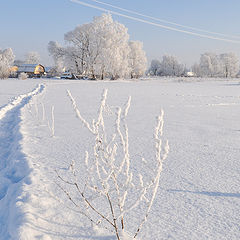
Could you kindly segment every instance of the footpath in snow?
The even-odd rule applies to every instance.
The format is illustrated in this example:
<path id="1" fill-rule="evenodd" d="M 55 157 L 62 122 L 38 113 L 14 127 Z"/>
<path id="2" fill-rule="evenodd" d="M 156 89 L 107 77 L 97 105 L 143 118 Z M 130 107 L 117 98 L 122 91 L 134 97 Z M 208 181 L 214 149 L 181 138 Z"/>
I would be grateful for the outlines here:
<path id="1" fill-rule="evenodd" d="M 22 142 L 21 121 L 22 123 L 21 114 L 22 108 L 35 96 L 39 94 L 44 90 L 44 84 L 40 84 L 29 93 L 20 95 L 1 108 L 0 109 L 0 164 L 0 215 L 0 239 L 4 240 L 13 239 L 18 239 L 17 229 L 22 223 L 23 217 L 21 207 L 24 203 L 25 199 L 22 195 L 22 188 L 24 184 L 29 184 L 31 183 L 28 177 L 30 170 L 25 155 L 22 151 L 21 140 Z"/>

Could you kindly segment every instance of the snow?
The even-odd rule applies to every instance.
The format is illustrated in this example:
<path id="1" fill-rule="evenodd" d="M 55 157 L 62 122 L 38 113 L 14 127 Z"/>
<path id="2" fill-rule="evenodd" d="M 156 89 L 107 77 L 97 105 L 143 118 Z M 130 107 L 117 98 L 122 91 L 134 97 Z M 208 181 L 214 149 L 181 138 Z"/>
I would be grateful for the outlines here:
<path id="1" fill-rule="evenodd" d="M 2 80 L 1 78 L 0 83 L 0 109 L 1 107 L 8 103 L 8 101 L 25 92 L 31 91 L 36 85 L 37 80 L 36 79 L 25 81 L 20 81 L 17 79 L 10 79 Z"/>
<path id="2" fill-rule="evenodd" d="M 0 172 L 0 200 L 1 198 L 0 207 L 3 211 L 0 212 L 1 235 L 2 239 L 8 239 L 10 234 L 13 239 L 17 239 L 15 231 L 16 226 L 21 225 L 21 215 L 19 212 L 18 208 L 22 203 L 22 197 L 19 198 L 19 193 L 21 190 L 22 184 L 31 184 L 28 178 L 29 168 L 24 154 L 21 150 L 21 146 L 20 142 L 22 138 L 21 132 L 19 131 L 21 119 L 21 108 L 28 103 L 33 96 L 43 91 L 44 87 L 43 85 L 38 85 L 34 90 L 26 94 L 21 95 L 11 101 L 6 105 L 0 109 L 0 157 L 1 161 Z"/>
<path id="3" fill-rule="evenodd" d="M 154 157 L 154 131 L 157 117 L 164 109 L 164 140 L 168 139 L 170 148 L 168 158 L 164 161 L 158 191 L 147 221 L 139 235 L 139 239 L 240 239 L 240 194 L 239 190 L 240 178 L 240 145 L 239 141 L 240 127 L 239 123 L 240 109 L 240 85 L 237 80 L 228 80 L 200 81 L 193 78 L 157 78 L 148 80 L 128 81 L 119 81 L 33 80 L 20 81 L 12 79 L 0 81 L 0 113 L 5 109 L 0 121 L 0 240 L 57 239 L 102 239 L 106 240 L 115 239 L 114 234 L 106 230 L 94 227 L 71 203 L 58 186 L 60 182 L 55 171 L 59 172 L 62 176 L 69 176 L 69 164 L 74 160 L 77 170 L 81 171 L 85 161 L 85 153 L 93 143 L 89 134 L 78 119 L 67 94 L 68 89 L 74 98 L 83 118 L 89 122 L 96 117 L 103 89 L 108 89 L 107 103 L 114 106 L 123 105 L 131 95 L 131 105 L 127 118 L 129 137 L 129 153 L 135 168 L 142 170 L 143 179 L 153 170 L 151 162 Z M 128 219 L 127 233 L 136 230 L 136 223 L 142 220 L 141 209 L 137 209 Z M 54 108 L 54 120 L 51 114 Z M 54 125 L 54 137 L 51 131 Z"/>

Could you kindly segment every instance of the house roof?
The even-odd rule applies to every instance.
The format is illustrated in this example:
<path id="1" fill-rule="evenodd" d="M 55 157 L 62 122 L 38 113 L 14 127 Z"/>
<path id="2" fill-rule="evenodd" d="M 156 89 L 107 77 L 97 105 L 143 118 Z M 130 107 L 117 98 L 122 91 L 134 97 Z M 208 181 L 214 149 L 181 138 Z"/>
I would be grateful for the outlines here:
<path id="1" fill-rule="evenodd" d="M 21 64 L 18 68 L 18 72 L 34 72 L 37 66 L 41 65 L 39 66 L 43 66 L 42 65 L 38 64 Z"/>

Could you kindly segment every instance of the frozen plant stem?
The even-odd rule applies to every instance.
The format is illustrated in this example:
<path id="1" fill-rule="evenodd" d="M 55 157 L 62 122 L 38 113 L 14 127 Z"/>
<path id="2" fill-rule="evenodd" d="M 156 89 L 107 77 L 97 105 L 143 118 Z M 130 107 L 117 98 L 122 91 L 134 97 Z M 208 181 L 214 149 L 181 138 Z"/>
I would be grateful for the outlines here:
<path id="1" fill-rule="evenodd" d="M 161 110 L 161 114 L 157 119 L 157 125 L 156 127 L 154 136 L 155 140 L 156 158 L 158 167 L 157 169 L 157 173 L 154 180 L 153 181 L 154 186 L 153 189 L 153 193 L 146 211 L 145 215 L 138 228 L 134 236 L 134 238 L 136 238 L 142 227 L 145 222 L 146 222 L 149 215 L 149 213 L 153 204 L 159 186 L 160 176 L 160 175 L 162 171 L 163 161 L 166 159 L 169 152 L 169 145 L 167 140 L 166 143 L 164 147 L 164 152 L 161 156 L 162 148 L 162 140 L 161 138 L 163 134 L 163 130 L 164 120 L 163 121 L 164 112 L 165 111 Z"/>
<path id="2" fill-rule="evenodd" d="M 44 123 L 45 119 L 45 107 L 43 103 L 41 103 L 42 109 L 42 120 Z"/>
<path id="3" fill-rule="evenodd" d="M 51 127 L 51 136 L 54 137 L 55 135 L 55 125 L 54 110 L 54 106 L 52 106 L 51 111 L 52 122 Z"/>
<path id="4" fill-rule="evenodd" d="M 38 121 L 39 119 L 39 113 L 37 100 L 35 100 L 34 103 L 36 113 L 37 117 Z"/>
<path id="5" fill-rule="evenodd" d="M 64 180 L 59 174 L 58 176 L 64 183 L 74 186 L 85 204 L 87 213 L 85 214 L 91 222 L 106 228 L 104 224 L 108 224 L 115 233 L 118 240 L 121 240 L 121 235 L 128 227 L 128 222 L 126 222 L 126 214 L 133 213 L 136 208 L 141 204 L 143 205 L 145 210 L 141 213 L 142 219 L 136 229 L 135 233 L 132 233 L 132 238 L 136 238 L 146 222 L 154 202 L 159 185 L 163 162 L 168 156 L 169 149 L 168 140 L 164 145 L 162 141 L 164 120 L 163 121 L 164 114 L 163 109 L 157 120 L 157 124 L 154 133 L 155 150 L 154 159 L 156 167 L 154 169 L 151 180 L 147 181 L 140 172 L 135 178 L 132 170 L 129 149 L 129 136 L 126 118 L 127 118 L 131 103 L 131 96 L 123 107 L 111 107 L 106 104 L 107 96 L 106 88 L 103 92 L 97 118 L 90 122 L 83 118 L 78 108 L 75 100 L 69 90 L 67 92 L 77 117 L 81 121 L 83 125 L 92 135 L 94 140 L 92 157 L 86 150 L 85 159 L 85 166 L 87 174 L 86 181 L 83 181 L 82 185 L 78 183 L 74 164 L 71 164 L 72 174 L 75 180 Z M 116 114 L 114 127 L 111 125 L 105 125 L 105 113 L 109 109 L 114 109 Z M 79 206 L 69 192 L 63 189 L 65 194 L 75 206 Z M 52 135 L 54 135 L 54 116 L 53 112 L 54 108 L 52 108 Z M 105 203 L 108 208 L 100 207 Z M 98 202 L 94 202 L 94 198 L 98 198 Z M 97 215 L 101 220 L 95 219 Z"/>

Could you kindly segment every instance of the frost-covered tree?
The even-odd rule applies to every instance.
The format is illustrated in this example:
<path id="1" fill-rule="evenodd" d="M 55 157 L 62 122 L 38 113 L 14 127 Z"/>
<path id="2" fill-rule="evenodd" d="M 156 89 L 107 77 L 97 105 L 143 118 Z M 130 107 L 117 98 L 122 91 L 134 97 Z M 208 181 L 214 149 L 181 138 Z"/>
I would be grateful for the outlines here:
<path id="1" fill-rule="evenodd" d="M 138 41 L 130 41 L 129 43 L 130 49 L 129 64 L 131 71 L 131 78 L 137 78 L 145 74 L 147 66 L 147 60 L 145 52 L 143 50 L 143 43 Z"/>
<path id="2" fill-rule="evenodd" d="M 168 55 L 164 55 L 162 61 L 160 65 L 160 69 L 158 71 L 158 75 L 167 76 L 181 76 L 183 74 L 184 70 L 184 65 L 179 63 L 176 57 Z"/>
<path id="3" fill-rule="evenodd" d="M 65 69 L 64 68 L 61 62 L 57 62 L 57 66 L 56 64 L 50 68 L 49 72 L 48 70 L 48 75 L 54 77 L 58 76 L 59 77 L 61 76 Z"/>
<path id="4" fill-rule="evenodd" d="M 218 55 L 214 53 L 205 53 L 201 55 L 200 59 L 200 63 L 193 66 L 193 71 L 198 75 L 196 76 L 205 77 L 235 77 L 239 71 L 239 61 L 237 56 L 233 53 L 226 53 Z"/>
<path id="5" fill-rule="evenodd" d="M 194 74 L 198 77 L 201 77 L 201 72 L 200 65 L 197 63 L 196 63 L 192 66 L 192 70 Z"/>
<path id="6" fill-rule="evenodd" d="M 202 54 L 200 58 L 200 63 L 199 65 L 200 69 L 200 73 L 199 71 L 200 76 L 204 76 L 215 77 L 219 76 L 220 70 L 220 65 L 219 56 L 214 53 L 207 53 L 209 52 Z"/>
<path id="7" fill-rule="evenodd" d="M 89 24 L 85 24 L 78 26 L 73 30 L 65 34 L 64 37 L 65 40 L 68 44 L 68 46 L 64 48 L 60 47 L 58 48 L 58 52 L 64 57 L 64 61 L 69 70 L 70 70 L 75 73 L 79 74 L 83 74 L 88 69 L 90 62 L 89 55 L 90 57 L 90 42 L 91 36 L 94 32 L 92 28 L 93 27 L 91 23 L 87 23 Z M 94 48 L 98 48 L 97 44 Z"/>
<path id="8" fill-rule="evenodd" d="M 226 54 L 222 54 L 219 56 L 221 69 L 221 74 L 222 76 L 227 78 L 230 77 L 236 77 L 236 76 L 239 71 L 239 61 L 237 56 L 233 53 L 224 53 Z"/>
<path id="9" fill-rule="evenodd" d="M 25 57 L 25 63 L 28 64 L 39 64 L 40 60 L 40 55 L 36 52 L 28 52 Z"/>
<path id="10" fill-rule="evenodd" d="M 106 75 L 107 75 L 113 79 L 115 79 L 119 77 L 123 77 L 129 75 L 130 70 L 129 65 L 129 61 L 128 61 L 130 50 L 128 42 L 129 38 L 128 29 L 124 25 L 117 22 L 113 20 L 111 14 L 104 14 L 99 17 L 95 17 L 93 23 L 95 30 L 97 34 L 97 39 L 95 36 L 96 45 L 100 46 L 98 59 L 97 60 L 97 70 L 100 66 L 101 76 L 105 71 Z"/>
<path id="11" fill-rule="evenodd" d="M 62 59 L 65 53 L 65 51 L 58 42 L 52 41 L 50 41 L 48 45 L 48 50 L 50 55 L 53 57 L 54 61 L 60 59 L 61 57 Z"/>
<path id="12" fill-rule="evenodd" d="M 0 51 L 0 78 L 8 78 L 10 74 L 10 67 L 12 66 L 15 57 L 11 48 L 7 48 L 9 49 L 1 50 Z"/>
<path id="13" fill-rule="evenodd" d="M 150 67 L 148 71 L 149 74 L 153 76 L 156 76 L 159 71 L 161 64 L 159 60 L 155 59 L 154 58 L 151 62 Z"/>
<path id="14" fill-rule="evenodd" d="M 65 34 L 64 38 L 68 46 L 63 47 L 55 42 L 50 42 L 48 48 L 50 53 L 55 59 L 62 59 L 67 68 L 74 73 L 88 76 L 101 78 L 108 77 L 115 79 L 119 77 L 130 76 L 130 72 L 131 70 L 129 64 L 130 51 L 128 29 L 123 25 L 113 20 L 111 14 L 104 14 L 101 16 L 95 17 L 91 23 L 84 24 L 77 27 L 73 30 Z"/>
<path id="15" fill-rule="evenodd" d="M 48 50 L 50 54 L 51 55 L 52 55 L 54 62 L 54 66 L 51 68 L 50 73 L 53 76 L 60 76 L 62 73 L 64 69 L 64 60 L 65 49 L 62 48 L 59 43 L 51 41 L 48 45 Z"/>

